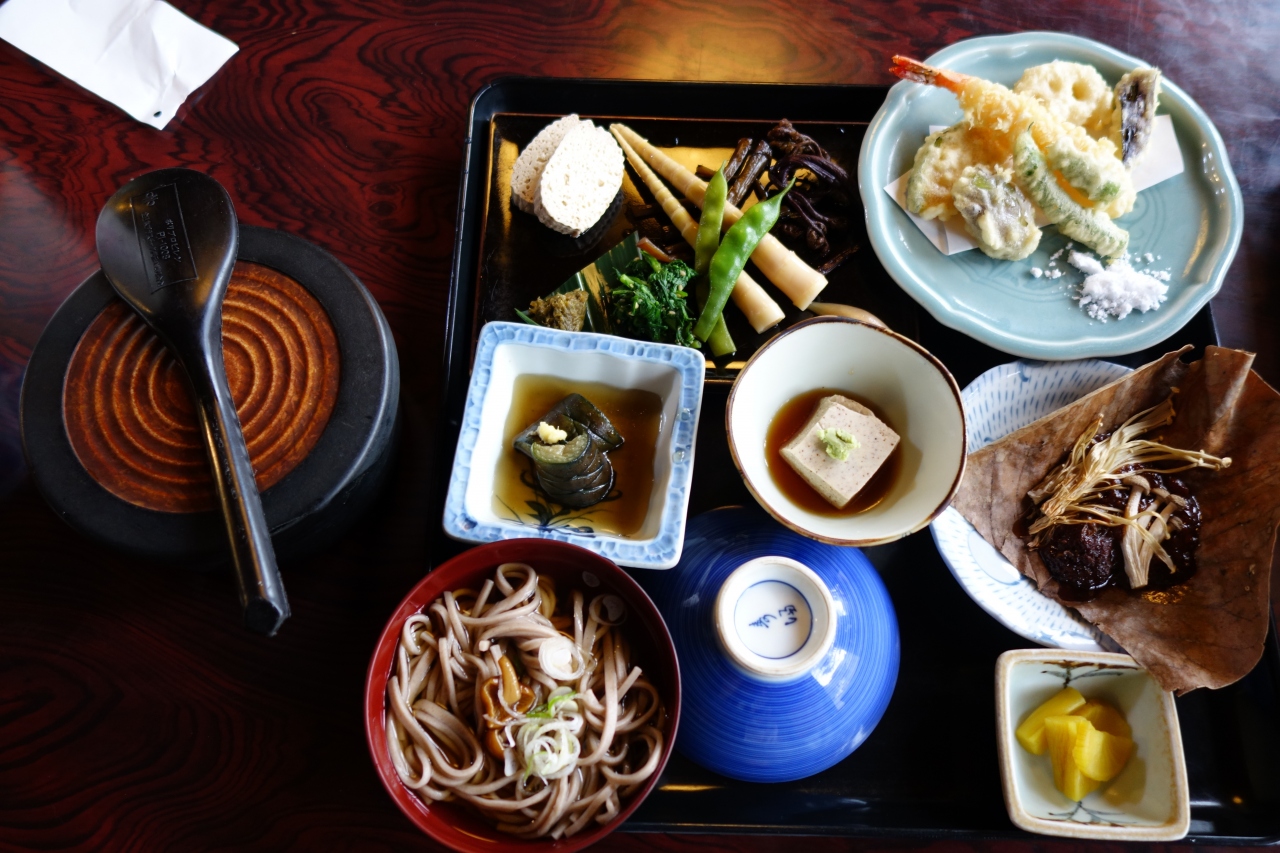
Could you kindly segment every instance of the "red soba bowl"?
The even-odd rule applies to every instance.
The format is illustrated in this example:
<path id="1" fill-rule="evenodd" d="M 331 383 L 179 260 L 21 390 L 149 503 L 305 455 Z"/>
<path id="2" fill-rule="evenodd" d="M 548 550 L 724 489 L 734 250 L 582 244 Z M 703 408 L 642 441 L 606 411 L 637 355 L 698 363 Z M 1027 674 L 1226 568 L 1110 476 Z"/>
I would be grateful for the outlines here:
<path id="1" fill-rule="evenodd" d="M 377 643 L 368 672 L 365 691 L 365 721 L 368 744 L 379 777 L 396 804 L 412 822 L 433 839 L 463 853 L 493 853 L 497 851 L 552 851 L 566 853 L 590 846 L 622 824 L 649 794 L 670 757 L 679 719 L 681 689 L 678 661 L 666 626 L 650 598 L 627 573 L 607 559 L 575 545 L 549 540 L 519 539 L 481 545 L 463 553 L 434 569 L 410 592 L 391 617 Z M 584 829 L 572 838 L 557 840 L 526 840 L 499 832 L 465 804 L 453 802 L 427 804 L 401 782 L 387 750 L 384 718 L 388 678 L 392 673 L 401 628 L 405 620 L 448 591 L 464 587 L 478 588 L 501 563 L 523 562 L 556 581 L 557 589 L 610 592 L 621 597 L 628 607 L 629 616 L 622 629 L 631 645 L 633 663 L 642 667 L 661 696 L 666 712 L 663 751 L 657 769 L 640 791 L 625 801 L 618 817 L 606 825 Z"/>

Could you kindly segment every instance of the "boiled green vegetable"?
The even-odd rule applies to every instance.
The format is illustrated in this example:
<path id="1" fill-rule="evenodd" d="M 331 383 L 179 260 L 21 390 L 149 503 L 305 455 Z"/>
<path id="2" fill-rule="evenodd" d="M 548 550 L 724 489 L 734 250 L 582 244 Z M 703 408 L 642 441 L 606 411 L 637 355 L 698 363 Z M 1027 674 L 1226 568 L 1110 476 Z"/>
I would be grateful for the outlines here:
<path id="1" fill-rule="evenodd" d="M 699 275 L 706 275 L 713 257 L 720 244 L 723 216 L 727 192 L 727 186 L 723 164 L 709 181 L 703 201 L 696 241 L 694 270 Z"/>
<path id="2" fill-rule="evenodd" d="M 714 356 L 726 355 L 736 351 L 736 345 L 729 332 L 724 318 L 723 313 L 707 340 L 708 347 Z M 710 290 L 709 283 L 704 275 L 697 283 L 696 292 L 699 308 L 705 307 Z"/>
<path id="3" fill-rule="evenodd" d="M 617 284 L 609 288 L 606 295 L 606 309 L 614 333 L 641 340 L 700 347 L 700 343 L 691 333 L 693 321 L 688 308 L 688 286 L 695 272 L 687 263 L 677 260 L 663 264 L 646 253 L 632 262 L 626 273 L 619 273 Z"/>
<path id="4" fill-rule="evenodd" d="M 711 261 L 719 246 L 727 191 L 727 184 L 723 164 L 710 181 L 705 195 L 695 243 L 695 271 L 700 280 L 696 290 L 700 309 L 705 308 L 710 290 L 707 276 Z M 707 341 L 714 356 L 728 355 L 736 350 L 736 345 L 730 335 L 722 313 Z"/>

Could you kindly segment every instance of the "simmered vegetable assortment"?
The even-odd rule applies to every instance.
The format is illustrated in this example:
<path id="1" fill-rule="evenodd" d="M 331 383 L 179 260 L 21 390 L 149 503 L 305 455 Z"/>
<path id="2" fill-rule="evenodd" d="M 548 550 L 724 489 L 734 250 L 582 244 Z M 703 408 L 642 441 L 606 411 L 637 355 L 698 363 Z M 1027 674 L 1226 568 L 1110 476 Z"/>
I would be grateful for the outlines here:
<path id="1" fill-rule="evenodd" d="M 849 208 L 857 197 L 847 173 L 814 141 L 784 119 L 770 130 L 768 140 L 741 140 L 735 155 L 715 172 L 701 164 L 698 173 L 710 179 L 705 182 L 623 124 L 609 128 L 632 168 L 684 240 L 696 250 L 692 269 L 662 249 L 632 235 L 550 294 L 515 312 L 524 321 L 571 331 L 588 331 L 695 347 L 705 343 L 713 356 L 725 356 L 737 350 L 722 313 L 731 299 L 740 309 L 757 334 L 781 323 L 785 313 L 744 270 L 749 260 L 801 310 L 807 310 L 827 283 L 826 278 L 771 233 L 784 217 L 787 236 L 818 256 L 828 271 L 850 257 L 858 246 L 851 241 Z M 702 212 L 697 223 L 664 182 L 663 178 Z M 1003 239 L 1013 244 L 1038 235 L 1032 224 L 1032 233 L 1006 233 Z M 759 202 L 742 211 L 733 202 L 754 193 Z M 691 294 L 696 295 L 696 312 L 687 304 Z M 988 217 L 981 222 L 996 228 L 995 218 Z M 637 246 L 647 252 L 635 260 Z"/>
<path id="2" fill-rule="evenodd" d="M 809 266 L 795 252 L 787 249 L 774 235 L 765 233 L 750 257 L 759 270 L 801 310 L 806 310 L 827 284 L 826 276 Z M 655 170 L 692 203 L 701 207 L 707 190 L 707 184 L 690 171 L 625 125 L 615 124 L 610 127 L 626 154 L 628 161 L 640 171 Z M 746 214 L 731 204 L 725 203 L 724 221 L 732 224 Z M 741 278 L 733 292 L 738 292 L 742 286 Z"/>
<path id="3" fill-rule="evenodd" d="M 637 151 L 615 127 L 615 135 L 623 149 L 629 163 L 687 243 L 696 247 L 700 226 Z M 778 324 L 785 317 L 780 307 L 751 276 L 744 272 L 739 277 L 732 291 L 731 298 L 756 332 L 762 332 Z M 719 231 L 704 237 L 704 250 L 713 253 L 719 238 Z M 719 354 L 713 338 L 711 343 L 713 354 Z M 721 215 L 728 204 L 720 202 Z"/>

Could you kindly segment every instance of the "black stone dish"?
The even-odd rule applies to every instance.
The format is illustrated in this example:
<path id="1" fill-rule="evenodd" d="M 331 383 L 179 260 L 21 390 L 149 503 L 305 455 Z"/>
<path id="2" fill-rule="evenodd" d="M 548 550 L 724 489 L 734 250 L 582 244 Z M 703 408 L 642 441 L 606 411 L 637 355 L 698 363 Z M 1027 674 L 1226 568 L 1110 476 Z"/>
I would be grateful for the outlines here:
<path id="1" fill-rule="evenodd" d="M 284 559 L 311 551 L 337 538 L 371 502 L 386 478 L 398 425 L 399 363 L 391 331 L 376 301 L 349 269 L 325 250 L 281 231 L 240 225 L 238 259 L 267 266 L 299 282 L 323 305 L 333 326 L 341 353 L 339 389 L 334 408 L 317 444 L 296 468 L 261 495 L 276 552 Z M 85 471 L 70 445 L 63 419 L 63 381 L 71 356 L 89 324 L 117 296 L 100 270 L 86 279 L 56 311 L 32 353 L 21 392 L 20 415 L 24 450 L 37 487 L 56 513 L 78 531 L 109 545 L 137 555 L 164 560 L 185 560 L 205 564 L 229 557 L 222 520 L 217 512 L 168 513 L 137 507 L 108 492 Z"/>

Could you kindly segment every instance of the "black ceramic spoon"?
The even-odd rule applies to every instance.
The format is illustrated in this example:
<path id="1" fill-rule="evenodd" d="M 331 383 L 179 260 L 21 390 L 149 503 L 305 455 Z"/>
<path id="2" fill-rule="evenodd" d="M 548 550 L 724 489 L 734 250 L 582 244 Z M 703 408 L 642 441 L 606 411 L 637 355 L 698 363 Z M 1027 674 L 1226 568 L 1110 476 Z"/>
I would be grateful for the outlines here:
<path id="1" fill-rule="evenodd" d="M 141 315 L 167 346 L 189 378 L 229 539 L 247 627 L 271 636 L 290 614 L 245 442 L 226 379 L 222 345 L 222 305 L 237 254 L 238 225 L 229 195 L 215 179 L 191 170 L 174 168 L 148 172 L 125 185 L 108 200 L 97 221 L 96 244 L 103 271 L 117 293 Z"/>

